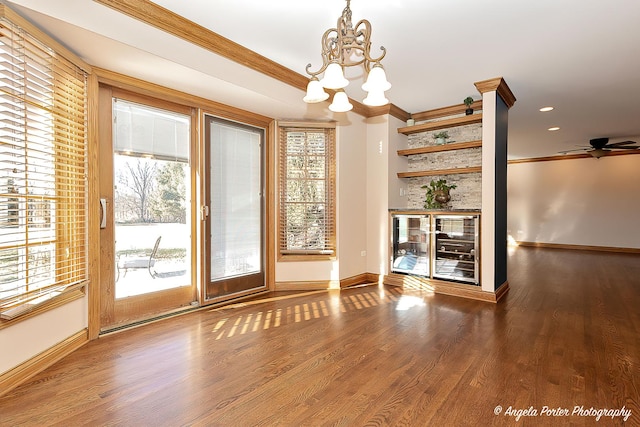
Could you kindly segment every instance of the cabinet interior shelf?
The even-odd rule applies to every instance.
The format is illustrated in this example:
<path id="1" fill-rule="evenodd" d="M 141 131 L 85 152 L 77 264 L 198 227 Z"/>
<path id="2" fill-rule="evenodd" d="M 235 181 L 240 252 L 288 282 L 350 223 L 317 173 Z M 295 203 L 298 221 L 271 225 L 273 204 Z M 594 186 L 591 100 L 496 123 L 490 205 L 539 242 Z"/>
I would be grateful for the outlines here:
<path id="1" fill-rule="evenodd" d="M 462 268 L 458 266 L 455 267 L 450 267 L 451 269 L 446 268 L 448 269 L 442 268 L 435 273 L 438 274 L 452 274 L 456 271 L 462 272 L 465 271 L 469 272 L 473 272 L 473 270 L 472 269 Z"/>
<path id="2" fill-rule="evenodd" d="M 458 252 L 446 250 L 445 251 L 439 250 L 436 252 L 444 254 L 457 255 L 455 256 L 464 255 L 473 258 L 473 255 L 472 255 L 467 252 Z M 469 262 L 474 262 L 462 259 L 456 259 L 456 261 Z M 440 258 L 443 259 L 451 259 L 449 258 Z"/>
<path id="3" fill-rule="evenodd" d="M 398 128 L 398 132 L 406 135 L 428 131 L 443 129 L 460 126 L 478 123 L 482 122 L 482 113 L 462 116 L 449 119 L 428 122 L 406 127 Z"/>
<path id="4" fill-rule="evenodd" d="M 406 156 L 439 152 L 441 152 L 457 150 L 480 147 L 482 146 L 482 140 L 475 140 L 477 141 L 459 142 L 455 143 L 451 143 L 440 145 L 399 150 L 396 152 L 400 156 Z"/>
<path id="5" fill-rule="evenodd" d="M 434 176 L 441 175 L 460 174 L 481 172 L 482 168 L 481 166 L 474 166 L 472 167 L 460 168 L 444 169 L 424 171 L 402 172 L 397 173 L 398 178 L 406 178 L 417 177 Z"/>
<path id="6" fill-rule="evenodd" d="M 465 243 L 469 243 L 473 244 L 474 242 L 473 240 L 463 239 L 458 239 L 444 238 L 438 237 L 438 241 L 446 244 L 448 242 Z"/>

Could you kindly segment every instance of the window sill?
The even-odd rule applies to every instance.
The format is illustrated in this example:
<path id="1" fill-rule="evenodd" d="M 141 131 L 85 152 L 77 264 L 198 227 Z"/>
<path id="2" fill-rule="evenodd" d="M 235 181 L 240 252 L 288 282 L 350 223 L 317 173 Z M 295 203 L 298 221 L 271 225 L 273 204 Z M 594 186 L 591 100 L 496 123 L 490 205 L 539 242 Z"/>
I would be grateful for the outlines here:
<path id="1" fill-rule="evenodd" d="M 19 322 L 42 314 L 48 311 L 62 306 L 79 299 L 84 298 L 85 294 L 85 285 L 68 290 L 65 290 L 60 294 L 38 304 L 26 304 L 19 306 L 0 312 L 1 317 L 0 320 L 0 330 Z"/>
<path id="2" fill-rule="evenodd" d="M 278 257 L 278 262 L 293 262 L 316 261 L 330 261 L 338 259 L 334 253 L 330 254 L 284 254 L 280 253 Z"/>

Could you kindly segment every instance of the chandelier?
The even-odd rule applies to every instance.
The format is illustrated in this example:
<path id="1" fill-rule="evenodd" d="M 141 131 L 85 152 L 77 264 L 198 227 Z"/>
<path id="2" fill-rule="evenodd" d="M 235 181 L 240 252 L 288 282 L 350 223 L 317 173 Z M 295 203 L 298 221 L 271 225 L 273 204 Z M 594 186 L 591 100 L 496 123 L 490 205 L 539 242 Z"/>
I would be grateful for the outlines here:
<path id="1" fill-rule="evenodd" d="M 366 80 L 362 87 L 368 94 L 363 103 L 369 106 L 381 106 L 389 103 L 384 94 L 392 85 L 387 81 L 385 72 L 380 62 L 386 54 L 386 49 L 381 46 L 382 54 L 376 58 L 372 58 L 370 53 L 371 43 L 371 23 L 367 20 L 360 20 L 354 28 L 352 24 L 352 13 L 350 7 L 350 0 L 346 0 L 347 4 L 337 22 L 336 28 L 330 28 L 322 35 L 322 66 L 315 72 L 310 71 L 311 64 L 306 65 L 306 71 L 311 77 L 307 87 L 307 92 L 303 100 L 308 103 L 315 103 L 325 101 L 329 96 L 324 89 L 331 89 L 336 91 L 329 109 L 335 112 L 345 112 L 354 108 L 343 89 L 350 83 L 344 76 L 344 68 L 362 65 L 365 71 Z M 318 75 L 324 72 L 323 78 L 319 80 Z"/>

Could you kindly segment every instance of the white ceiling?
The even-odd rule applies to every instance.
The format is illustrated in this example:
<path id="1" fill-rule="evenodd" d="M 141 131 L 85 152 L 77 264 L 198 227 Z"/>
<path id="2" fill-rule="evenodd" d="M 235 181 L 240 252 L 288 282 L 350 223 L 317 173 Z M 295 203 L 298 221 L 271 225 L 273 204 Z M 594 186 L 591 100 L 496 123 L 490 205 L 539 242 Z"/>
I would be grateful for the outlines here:
<path id="1" fill-rule="evenodd" d="M 637 24 L 640 11 L 639 0 L 543 0 L 529 1 L 495 0 L 352 0 L 353 22 L 367 18 L 372 24 L 372 41 L 376 55 L 381 44 L 388 52 L 382 63 L 393 86 L 386 94 L 393 104 L 411 113 L 460 103 L 467 96 L 481 98 L 472 83 L 502 75 L 518 100 L 509 113 L 509 158 L 544 157 L 588 143 L 589 138 L 608 137 L 615 140 L 640 139 L 640 34 Z M 15 0 L 9 4 L 91 64 L 275 118 L 310 118 L 331 114 L 325 105 L 306 105 L 302 100 L 303 92 L 88 0 Z M 346 3 L 342 0 L 303 1 L 299 0 L 154 0 L 159 4 L 302 75 L 308 62 L 316 70 L 320 64 L 320 37 L 325 30 L 334 26 Z M 355 79 L 346 92 L 360 102 L 364 95 Z M 549 105 L 556 107 L 551 113 L 540 113 L 539 108 Z M 550 126 L 560 126 L 559 132 L 546 131 Z"/>

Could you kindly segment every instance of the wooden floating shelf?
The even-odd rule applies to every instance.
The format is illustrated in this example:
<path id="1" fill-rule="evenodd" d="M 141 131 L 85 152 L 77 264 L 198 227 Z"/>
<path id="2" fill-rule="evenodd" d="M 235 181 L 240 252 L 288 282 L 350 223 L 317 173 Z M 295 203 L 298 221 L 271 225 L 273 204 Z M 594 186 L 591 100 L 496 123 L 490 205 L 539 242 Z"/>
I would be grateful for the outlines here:
<path id="1" fill-rule="evenodd" d="M 401 156 L 407 156 L 421 154 L 450 151 L 471 148 L 481 147 L 483 145 L 481 140 L 476 141 L 470 141 L 466 142 L 452 143 L 441 145 L 400 150 L 397 151 L 397 154 Z"/>
<path id="2" fill-rule="evenodd" d="M 465 114 L 467 107 L 464 103 L 454 105 L 411 114 L 411 118 L 415 119 L 417 121 L 422 121 L 431 120 L 437 118 L 452 116 L 460 114 Z M 482 110 L 482 100 L 478 100 L 473 102 L 471 108 L 478 112 Z"/>
<path id="3" fill-rule="evenodd" d="M 482 171 L 482 166 L 475 166 L 473 167 L 459 168 L 445 169 L 424 171 L 406 172 L 401 172 L 397 173 L 398 178 L 405 178 L 420 177 L 441 175 L 458 174 L 473 173 Z"/>
<path id="4" fill-rule="evenodd" d="M 454 118 L 424 123 L 412 126 L 398 128 L 398 132 L 407 135 L 428 131 L 442 129 L 478 123 L 482 123 L 482 114 L 472 114 L 472 115 L 457 117 Z"/>
<path id="5" fill-rule="evenodd" d="M 434 122 L 422 123 L 418 125 L 408 126 L 402 128 L 398 128 L 398 133 L 402 133 L 406 135 L 410 135 L 413 133 L 426 132 L 432 130 L 452 128 L 458 126 L 471 125 L 475 123 L 482 123 L 482 114 L 472 114 L 468 116 L 456 117 L 452 119 L 439 120 Z"/>

